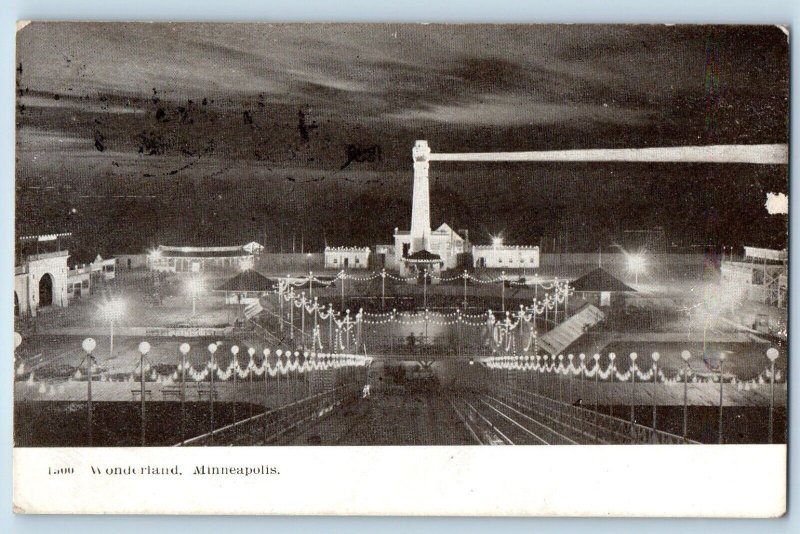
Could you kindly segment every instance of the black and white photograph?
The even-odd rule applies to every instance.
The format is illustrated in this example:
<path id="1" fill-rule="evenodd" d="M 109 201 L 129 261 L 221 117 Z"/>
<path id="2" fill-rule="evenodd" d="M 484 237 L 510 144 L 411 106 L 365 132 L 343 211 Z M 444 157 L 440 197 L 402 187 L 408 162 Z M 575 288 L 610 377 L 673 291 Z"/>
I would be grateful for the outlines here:
<path id="1" fill-rule="evenodd" d="M 651 445 L 762 445 L 787 443 L 789 29 L 774 25 L 609 25 L 156 23 L 34 22 L 17 28 L 13 424 L 14 447 L 25 448 Z"/>

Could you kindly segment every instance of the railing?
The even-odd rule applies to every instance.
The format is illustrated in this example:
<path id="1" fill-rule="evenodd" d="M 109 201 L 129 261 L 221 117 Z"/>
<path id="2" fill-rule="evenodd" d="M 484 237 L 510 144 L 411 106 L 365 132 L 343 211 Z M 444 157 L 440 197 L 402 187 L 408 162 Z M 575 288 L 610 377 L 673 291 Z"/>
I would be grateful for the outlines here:
<path id="1" fill-rule="evenodd" d="M 216 444 L 229 445 L 245 443 L 256 444 L 266 444 L 272 442 L 293 429 L 298 428 L 313 421 L 324 417 L 346 401 L 356 398 L 360 391 L 359 385 L 352 383 L 334 388 L 248 418 L 190 439 L 175 446 L 203 446 Z"/>
<path id="2" fill-rule="evenodd" d="M 552 422 L 566 426 L 583 437 L 598 443 L 609 444 L 667 444 L 698 443 L 680 436 L 587 409 L 558 401 L 538 394 L 516 388 L 506 388 L 494 392 L 498 397 L 551 420 Z"/>

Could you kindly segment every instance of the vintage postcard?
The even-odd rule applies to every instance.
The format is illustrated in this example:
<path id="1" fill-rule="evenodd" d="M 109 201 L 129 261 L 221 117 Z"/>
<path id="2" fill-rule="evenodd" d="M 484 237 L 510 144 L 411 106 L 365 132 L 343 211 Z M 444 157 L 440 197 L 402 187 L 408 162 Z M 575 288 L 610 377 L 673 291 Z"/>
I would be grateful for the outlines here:
<path id="1" fill-rule="evenodd" d="M 14 321 L 14 507 L 18 513 L 331 514 L 777 517 L 786 510 L 789 31 L 783 26 L 99 23 L 33 21 L 17 24 Z"/>

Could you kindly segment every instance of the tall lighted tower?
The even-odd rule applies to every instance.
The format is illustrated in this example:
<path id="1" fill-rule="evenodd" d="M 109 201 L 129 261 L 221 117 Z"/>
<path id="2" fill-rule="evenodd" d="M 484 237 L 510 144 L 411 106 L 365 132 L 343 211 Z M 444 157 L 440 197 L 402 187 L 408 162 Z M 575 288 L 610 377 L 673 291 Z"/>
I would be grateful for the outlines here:
<path id="1" fill-rule="evenodd" d="M 431 231 L 429 187 L 429 158 L 431 150 L 426 140 L 417 140 L 412 150 L 412 154 L 414 165 L 414 175 L 412 205 L 412 214 L 410 234 L 411 240 L 410 253 L 428 249 Z"/>

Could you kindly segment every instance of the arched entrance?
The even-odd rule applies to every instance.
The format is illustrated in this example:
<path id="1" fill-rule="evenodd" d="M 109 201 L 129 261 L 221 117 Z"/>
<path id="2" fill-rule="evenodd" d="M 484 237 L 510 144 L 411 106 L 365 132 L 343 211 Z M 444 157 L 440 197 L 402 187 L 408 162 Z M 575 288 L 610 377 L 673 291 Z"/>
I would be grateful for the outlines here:
<path id="1" fill-rule="evenodd" d="M 20 315 L 20 311 L 18 295 L 16 291 L 14 291 L 14 316 L 17 317 Z"/>
<path id="2" fill-rule="evenodd" d="M 39 301 L 38 306 L 41 307 L 51 306 L 53 303 L 53 276 L 46 272 L 41 278 L 39 282 Z"/>

